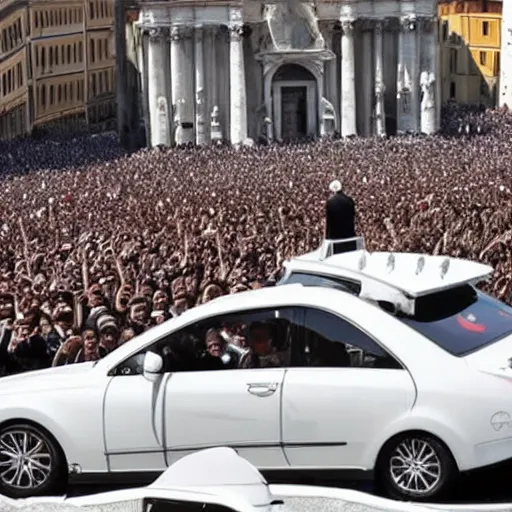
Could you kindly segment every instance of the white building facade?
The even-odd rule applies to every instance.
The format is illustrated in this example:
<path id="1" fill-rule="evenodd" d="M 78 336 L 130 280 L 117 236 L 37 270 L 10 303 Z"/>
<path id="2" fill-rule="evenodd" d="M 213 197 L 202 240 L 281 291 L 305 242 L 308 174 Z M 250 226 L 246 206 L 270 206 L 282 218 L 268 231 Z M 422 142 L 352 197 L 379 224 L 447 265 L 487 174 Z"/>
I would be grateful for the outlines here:
<path id="1" fill-rule="evenodd" d="M 338 133 L 344 136 L 383 136 L 398 133 L 435 133 L 440 125 L 439 52 L 437 4 L 435 0 L 337 0 L 312 3 L 299 0 L 247 0 L 235 4 L 215 0 L 199 2 L 174 0 L 170 2 L 143 2 L 137 29 L 139 33 L 138 64 L 141 74 L 143 105 L 148 145 L 206 144 L 223 140 L 235 144 L 256 141 L 281 141 L 320 137 Z"/>
<path id="2" fill-rule="evenodd" d="M 501 49 L 501 61 L 500 66 L 501 72 L 500 79 L 499 102 L 500 106 L 508 105 L 509 108 L 512 108 L 512 2 L 504 0 L 502 10 L 502 26 Z"/>

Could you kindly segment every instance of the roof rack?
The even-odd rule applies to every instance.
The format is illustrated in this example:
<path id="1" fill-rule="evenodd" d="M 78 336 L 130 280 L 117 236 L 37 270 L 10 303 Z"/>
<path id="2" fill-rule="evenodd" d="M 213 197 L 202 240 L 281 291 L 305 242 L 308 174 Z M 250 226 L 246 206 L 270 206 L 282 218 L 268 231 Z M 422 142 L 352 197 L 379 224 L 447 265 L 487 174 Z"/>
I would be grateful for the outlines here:
<path id="1" fill-rule="evenodd" d="M 355 249 L 350 247 L 350 251 L 366 251 L 366 249 L 364 237 L 351 237 L 353 238 L 337 239 L 324 239 L 320 248 L 320 262 L 332 256 L 336 253 L 335 249 L 340 248 L 346 248 L 347 245 L 352 244 L 352 247 L 355 242 Z M 347 252 L 346 251 L 338 251 L 341 252 Z"/>

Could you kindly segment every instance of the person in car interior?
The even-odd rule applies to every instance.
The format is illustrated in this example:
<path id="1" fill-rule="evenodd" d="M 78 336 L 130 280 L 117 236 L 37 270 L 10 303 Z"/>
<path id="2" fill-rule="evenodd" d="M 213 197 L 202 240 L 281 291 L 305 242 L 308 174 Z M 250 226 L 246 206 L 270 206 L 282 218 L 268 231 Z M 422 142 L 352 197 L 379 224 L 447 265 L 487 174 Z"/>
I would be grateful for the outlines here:
<path id="1" fill-rule="evenodd" d="M 250 350 L 240 359 L 239 368 L 277 367 L 282 367 L 284 363 L 284 352 L 278 349 L 280 344 L 278 340 L 274 338 L 276 325 L 271 325 L 266 322 L 253 322 L 248 328 L 247 343 Z"/>
<path id="2" fill-rule="evenodd" d="M 212 328 L 207 331 L 205 340 L 207 353 L 213 357 L 219 358 L 222 362 L 225 369 L 233 369 L 238 368 L 240 359 L 245 352 L 244 350 L 229 342 L 229 338 L 222 332 L 214 328 Z"/>

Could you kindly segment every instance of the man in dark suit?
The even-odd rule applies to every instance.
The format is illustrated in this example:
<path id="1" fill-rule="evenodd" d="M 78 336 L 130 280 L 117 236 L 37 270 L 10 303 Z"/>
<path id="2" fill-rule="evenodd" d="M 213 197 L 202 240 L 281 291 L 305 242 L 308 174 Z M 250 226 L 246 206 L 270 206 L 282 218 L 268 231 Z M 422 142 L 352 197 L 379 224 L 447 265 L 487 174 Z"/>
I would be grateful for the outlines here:
<path id="1" fill-rule="evenodd" d="M 355 204 L 352 198 L 344 193 L 340 181 L 336 180 L 329 185 L 329 188 L 333 194 L 328 200 L 326 204 L 326 232 L 325 236 L 326 240 L 338 240 L 356 237 L 355 228 Z M 333 254 L 357 250 L 357 245 L 355 241 L 349 243 L 339 243 L 334 245 L 333 250 Z"/>

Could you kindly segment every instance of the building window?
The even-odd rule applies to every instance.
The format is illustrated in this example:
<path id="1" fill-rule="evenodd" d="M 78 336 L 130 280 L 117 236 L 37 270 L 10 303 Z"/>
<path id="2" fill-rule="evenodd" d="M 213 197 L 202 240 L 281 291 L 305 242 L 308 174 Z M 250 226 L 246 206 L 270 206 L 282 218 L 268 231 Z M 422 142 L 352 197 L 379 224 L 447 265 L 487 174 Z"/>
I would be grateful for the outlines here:
<path id="1" fill-rule="evenodd" d="M 486 66 L 487 62 L 487 52 L 483 51 L 481 51 L 480 54 L 480 65 L 485 66 Z"/>
<path id="2" fill-rule="evenodd" d="M 54 104 L 54 86 L 52 85 L 50 85 L 49 90 L 49 104 L 52 105 Z"/>
<path id="3" fill-rule="evenodd" d="M 450 48 L 450 73 L 457 74 L 457 70 L 458 50 L 454 48 Z"/>
<path id="4" fill-rule="evenodd" d="M 450 99 L 456 99 L 456 86 L 455 82 L 452 81 L 450 84 Z"/>
<path id="5" fill-rule="evenodd" d="M 23 68 L 21 63 L 18 63 L 17 66 L 18 87 L 21 88 L 23 85 Z"/>
<path id="6" fill-rule="evenodd" d="M 488 35 L 489 37 L 489 22 L 487 21 L 483 21 L 482 26 L 482 35 L 487 37 Z"/>
<path id="7" fill-rule="evenodd" d="M 91 63 L 93 63 L 96 61 L 95 56 L 95 41 L 96 40 L 92 39 L 90 41 L 90 55 Z"/>
<path id="8" fill-rule="evenodd" d="M 495 56 L 495 60 L 494 63 L 495 67 L 494 74 L 495 76 L 499 76 L 500 74 L 500 52 L 497 52 Z"/>

